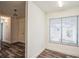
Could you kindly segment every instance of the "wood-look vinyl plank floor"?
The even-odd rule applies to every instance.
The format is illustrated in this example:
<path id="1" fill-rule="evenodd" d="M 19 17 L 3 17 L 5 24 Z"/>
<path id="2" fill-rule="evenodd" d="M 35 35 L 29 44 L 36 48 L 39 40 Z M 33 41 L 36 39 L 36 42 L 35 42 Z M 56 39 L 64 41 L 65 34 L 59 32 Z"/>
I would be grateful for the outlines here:
<path id="1" fill-rule="evenodd" d="M 2 45 L 2 49 L 0 51 L 0 58 L 25 58 L 25 44 L 23 43 L 18 42 L 13 44 L 4 43 L 3 41 Z"/>
<path id="2" fill-rule="evenodd" d="M 46 49 L 36 58 L 79 58 L 79 57 L 74 56 L 65 54 L 63 53 L 58 52 L 49 50 L 50 49 Z"/>

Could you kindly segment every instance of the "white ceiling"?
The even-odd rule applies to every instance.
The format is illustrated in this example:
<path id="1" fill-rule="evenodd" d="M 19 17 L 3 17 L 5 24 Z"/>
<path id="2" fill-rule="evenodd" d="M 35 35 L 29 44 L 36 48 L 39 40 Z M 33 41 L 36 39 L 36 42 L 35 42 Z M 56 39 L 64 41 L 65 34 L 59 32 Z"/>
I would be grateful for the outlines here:
<path id="1" fill-rule="evenodd" d="M 0 13 L 4 15 L 11 16 L 13 16 L 14 12 L 14 9 L 18 9 L 17 10 L 18 17 L 24 17 L 25 15 L 25 2 L 23 1 L 0 1 Z"/>
<path id="2" fill-rule="evenodd" d="M 58 7 L 58 5 L 57 1 L 34 1 L 35 4 L 45 12 L 47 13 L 51 12 L 55 12 L 60 11 L 71 9 L 79 7 L 79 1 L 63 1 L 63 7 L 62 8 Z"/>

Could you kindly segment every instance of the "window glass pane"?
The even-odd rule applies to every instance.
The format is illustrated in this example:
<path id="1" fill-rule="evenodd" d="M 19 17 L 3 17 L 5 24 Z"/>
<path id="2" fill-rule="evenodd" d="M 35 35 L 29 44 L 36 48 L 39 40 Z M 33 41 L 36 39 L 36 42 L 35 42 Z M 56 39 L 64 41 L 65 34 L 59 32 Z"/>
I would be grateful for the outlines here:
<path id="1" fill-rule="evenodd" d="M 53 19 L 49 20 L 49 35 L 50 41 L 57 42 L 61 41 L 61 19 L 59 18 L 60 19 L 56 18 L 58 19 Z"/>
<path id="2" fill-rule="evenodd" d="M 75 45 L 77 44 L 77 17 L 65 17 L 67 18 L 62 18 L 62 42 L 65 43 Z"/>

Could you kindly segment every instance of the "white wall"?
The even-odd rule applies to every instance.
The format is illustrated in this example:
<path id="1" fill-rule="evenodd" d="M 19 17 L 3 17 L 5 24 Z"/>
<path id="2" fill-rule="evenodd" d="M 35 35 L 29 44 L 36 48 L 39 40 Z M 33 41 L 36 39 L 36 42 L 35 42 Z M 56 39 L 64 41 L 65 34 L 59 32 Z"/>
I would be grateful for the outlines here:
<path id="1" fill-rule="evenodd" d="M 28 57 L 37 57 L 45 48 L 45 16 L 43 12 L 44 11 L 40 11 L 42 10 L 32 2 L 28 2 L 28 51 L 27 49 L 28 53 Z"/>
<path id="2" fill-rule="evenodd" d="M 61 52 L 67 54 L 77 56 L 79 57 L 79 52 L 78 54 L 79 50 L 79 47 L 71 46 L 58 44 L 52 43 L 51 43 L 47 40 L 49 39 L 48 36 L 49 32 L 48 34 L 48 27 L 49 23 L 48 25 L 49 19 L 50 18 L 54 18 L 61 17 L 65 17 L 70 16 L 79 15 L 79 8 L 77 8 L 75 9 L 67 10 L 59 12 L 49 13 L 47 15 L 47 34 L 46 38 L 47 36 L 46 43 L 46 48 L 52 50 Z"/>

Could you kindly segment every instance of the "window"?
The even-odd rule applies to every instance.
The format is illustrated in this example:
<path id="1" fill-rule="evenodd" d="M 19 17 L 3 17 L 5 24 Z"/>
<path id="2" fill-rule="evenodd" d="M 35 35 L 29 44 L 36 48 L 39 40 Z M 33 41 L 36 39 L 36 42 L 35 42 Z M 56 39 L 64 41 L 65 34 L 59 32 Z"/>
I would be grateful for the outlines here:
<path id="1" fill-rule="evenodd" d="M 51 19 L 50 22 L 49 27 L 50 25 L 50 30 L 49 28 L 50 34 L 50 41 L 59 42 L 61 41 L 61 34 L 60 36 L 61 30 L 61 19 Z"/>
<path id="2" fill-rule="evenodd" d="M 72 44 L 76 45 L 77 37 L 77 17 L 65 17 L 67 18 L 62 18 L 62 42 L 67 44 L 71 44 L 74 45 Z"/>
<path id="3" fill-rule="evenodd" d="M 62 44 L 75 45 L 79 45 L 79 38 L 78 40 L 79 36 L 78 34 L 79 34 L 78 28 L 79 29 L 78 25 L 79 25 L 78 21 L 79 22 L 78 20 L 79 18 L 78 16 L 72 16 L 70 17 L 65 17 L 57 18 L 53 18 L 49 20 L 49 38 L 51 42 L 62 43 Z"/>

